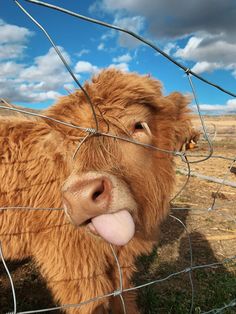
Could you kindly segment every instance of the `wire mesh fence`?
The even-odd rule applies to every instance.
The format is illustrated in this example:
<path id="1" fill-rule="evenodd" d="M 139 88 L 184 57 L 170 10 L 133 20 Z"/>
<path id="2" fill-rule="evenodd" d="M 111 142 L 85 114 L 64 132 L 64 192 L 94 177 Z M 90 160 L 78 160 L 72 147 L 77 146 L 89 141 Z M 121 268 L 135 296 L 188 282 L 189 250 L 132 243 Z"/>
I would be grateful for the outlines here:
<path id="1" fill-rule="evenodd" d="M 204 258 L 200 259 L 198 264 L 194 260 L 194 248 L 198 246 L 198 241 L 205 239 L 198 236 L 201 232 L 201 226 L 195 222 L 202 216 L 212 219 L 219 217 L 218 221 L 219 225 L 225 221 L 231 222 L 231 230 L 227 229 L 223 236 L 216 232 L 215 239 L 229 242 L 228 246 L 234 245 L 235 236 L 235 210 L 229 211 L 223 209 L 227 198 L 227 193 L 234 195 L 235 182 L 228 180 L 231 175 L 230 171 L 234 168 L 236 158 L 233 148 L 228 155 L 221 154 L 223 150 L 216 141 L 217 135 L 217 127 L 215 127 L 212 137 L 201 112 L 196 90 L 192 77 L 196 78 L 228 95 L 236 97 L 235 93 L 228 91 L 220 86 L 205 79 L 172 58 L 148 40 L 135 33 L 123 28 L 90 18 L 54 5 L 34 0 L 28 0 L 28 2 L 61 12 L 80 19 L 129 34 L 144 43 L 183 70 L 189 83 L 198 113 L 201 131 L 203 135 L 201 147 L 202 149 L 194 153 L 189 153 L 185 151 L 173 151 L 160 148 L 128 138 L 100 131 L 97 116 L 89 94 L 79 82 L 57 46 L 47 31 L 19 2 L 15 0 L 16 5 L 34 22 L 45 35 L 52 45 L 56 52 L 75 82 L 84 94 L 93 114 L 95 128 L 84 127 L 46 116 L 40 113 L 30 112 L 13 106 L 3 99 L 0 109 L 12 111 L 48 120 L 85 133 L 72 157 L 74 159 L 85 141 L 91 136 L 108 137 L 142 146 L 154 150 L 173 155 L 178 158 L 177 164 L 179 173 L 185 174 L 179 176 L 176 192 L 171 201 L 172 212 L 169 216 L 169 224 L 181 225 L 178 246 L 183 242 L 183 250 L 187 255 L 184 259 L 187 265 L 180 261 L 181 269 L 173 271 L 173 265 L 169 267 L 170 273 L 161 277 L 161 273 L 154 273 L 148 278 L 141 276 L 142 284 L 138 278 L 133 288 L 123 288 L 123 271 L 114 248 L 110 244 L 110 249 L 116 263 L 120 286 L 112 291 L 108 291 L 106 295 L 101 295 L 78 304 L 65 304 L 60 306 L 22 311 L 17 310 L 17 296 L 11 274 L 4 258 L 4 251 L 8 247 L 0 248 L 0 256 L 11 286 L 13 305 L 9 304 L 9 313 L 19 314 L 51 312 L 60 310 L 80 308 L 87 304 L 113 296 L 120 298 L 124 313 L 128 313 L 123 297 L 123 293 L 134 290 L 143 290 L 153 286 L 157 287 L 164 283 L 171 286 L 171 280 L 187 275 L 189 284 L 188 289 L 188 313 L 234 313 L 236 307 L 235 282 L 234 276 L 236 256 L 232 246 L 232 254 L 226 257 L 223 253 L 221 260 L 217 254 L 217 262 L 214 257 L 212 262 L 203 262 Z M 215 271 L 224 267 L 233 279 L 232 290 L 229 294 L 231 297 L 230 301 L 223 302 L 222 306 L 214 307 L 207 311 L 197 307 L 196 301 L 198 288 L 194 283 L 193 276 L 200 270 Z M 218 182 L 214 185 L 208 185 L 208 189 L 212 189 L 212 196 L 203 202 L 199 195 L 187 199 L 187 195 L 197 192 L 194 188 L 199 182 L 199 174 L 194 171 L 205 162 L 212 163 L 216 168 L 220 159 L 224 164 Z M 24 209 L 33 210 L 63 210 L 59 208 L 38 208 L 21 206 L 14 206 L 14 204 L 6 204 L 0 207 L 0 211 L 6 210 L 11 211 Z M 164 313 L 157 305 L 153 310 L 149 309 L 144 305 L 145 313 Z M 166 239 L 162 239 L 163 243 L 159 254 L 168 254 Z M 174 242 L 173 237 L 179 238 L 176 234 L 168 235 L 170 242 Z M 166 313 L 178 313 L 173 309 L 167 309 Z M 211 181 L 212 176 L 200 179 Z M 220 154 L 215 154 L 215 145 Z M 232 208 L 236 202 L 233 197 Z M 162 263 L 162 267 L 166 262 L 164 258 Z M 208 241 L 214 238 L 211 234 Z M 195 217 L 191 221 L 188 216 Z M 230 187 L 225 190 L 226 184 Z M 190 176 L 194 177 L 192 182 Z M 196 234 L 198 228 L 200 232 Z"/>

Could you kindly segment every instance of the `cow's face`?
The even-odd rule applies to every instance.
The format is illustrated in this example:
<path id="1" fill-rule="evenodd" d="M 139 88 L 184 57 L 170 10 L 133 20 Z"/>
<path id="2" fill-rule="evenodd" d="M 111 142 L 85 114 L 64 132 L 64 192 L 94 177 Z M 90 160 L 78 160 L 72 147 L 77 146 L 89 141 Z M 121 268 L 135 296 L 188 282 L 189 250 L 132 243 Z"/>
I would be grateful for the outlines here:
<path id="1" fill-rule="evenodd" d="M 99 236 L 112 244 L 123 245 L 129 242 L 134 235 L 142 237 L 151 236 L 168 212 L 168 204 L 174 181 L 173 156 L 172 154 L 139 145 L 120 139 L 95 134 L 87 137 L 75 155 L 73 171 L 66 181 L 62 189 L 62 197 L 65 211 L 69 218 L 76 226 L 86 227 L 88 231 Z M 135 74 L 126 74 L 113 70 L 106 70 L 84 86 L 87 91 L 95 108 L 99 127 L 99 131 L 153 146 L 162 149 L 172 151 L 179 149 L 189 135 L 191 126 L 189 121 L 186 98 L 177 93 L 164 97 L 161 93 L 160 83 L 146 76 L 139 76 Z M 83 127 L 94 127 L 93 117 L 85 97 L 80 91 L 62 101 L 58 108 L 63 106 L 70 111 L 71 121 Z"/>

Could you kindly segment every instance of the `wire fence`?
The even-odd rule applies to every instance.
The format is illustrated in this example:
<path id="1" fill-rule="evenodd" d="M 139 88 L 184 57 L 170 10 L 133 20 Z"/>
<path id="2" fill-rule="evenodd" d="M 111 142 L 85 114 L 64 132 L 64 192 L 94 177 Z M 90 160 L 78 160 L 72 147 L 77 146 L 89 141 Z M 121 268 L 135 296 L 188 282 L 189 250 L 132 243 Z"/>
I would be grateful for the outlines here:
<path id="1" fill-rule="evenodd" d="M 17 0 L 14 0 L 15 4 L 32 20 L 45 35 L 53 47 L 74 81 L 83 92 L 89 105 L 90 105 L 96 128 L 84 127 L 49 117 L 39 113 L 32 112 L 14 107 L 5 100 L 1 99 L 3 105 L 0 105 L 0 109 L 4 110 L 8 110 L 36 117 L 50 120 L 56 123 L 64 125 L 70 128 L 78 129 L 86 134 L 82 139 L 73 155 L 74 159 L 80 148 L 88 136 L 98 136 L 109 137 L 139 145 L 168 154 L 178 157 L 183 164 L 187 167 L 186 174 L 186 180 L 182 183 L 182 187 L 177 191 L 171 201 L 173 211 L 181 211 L 186 210 L 190 212 L 194 212 L 196 208 L 187 205 L 186 207 L 176 206 L 175 200 L 185 191 L 190 179 L 192 173 L 191 169 L 192 165 L 201 163 L 210 159 L 224 160 L 229 163 L 228 168 L 218 185 L 214 193 L 212 203 L 208 208 L 201 208 L 202 214 L 212 212 L 216 214 L 226 215 L 236 223 L 236 219 L 234 215 L 226 214 L 215 210 L 218 197 L 226 184 L 229 173 L 236 161 L 236 156 L 232 156 L 214 155 L 214 147 L 201 112 L 200 106 L 197 97 L 197 92 L 192 79 L 194 77 L 230 96 L 236 97 L 236 94 L 216 84 L 209 81 L 195 73 L 190 69 L 181 64 L 161 50 L 161 49 L 148 40 L 135 33 L 123 28 L 90 18 L 51 4 L 40 1 L 32 0 L 24 0 L 27 2 L 64 13 L 77 18 L 128 34 L 150 47 L 181 69 L 187 77 L 198 113 L 205 142 L 207 143 L 207 153 L 188 153 L 184 151 L 172 151 L 139 142 L 130 138 L 119 136 L 109 133 L 100 132 L 96 113 L 94 107 L 89 95 L 77 79 L 72 70 L 64 58 L 58 47 L 45 29 Z M 118 258 L 112 245 L 109 246 L 115 259 L 120 280 L 120 285 L 118 289 L 101 296 L 93 298 L 79 304 L 66 304 L 56 307 L 26 311 L 21 312 L 17 311 L 17 297 L 11 274 L 4 258 L 4 251 L 1 247 L 0 242 L 0 256 L 11 286 L 13 302 L 13 310 L 8 311 L 8 314 L 20 314 L 41 313 L 82 307 L 83 305 L 113 296 L 120 297 L 123 307 L 123 312 L 128 314 L 123 297 L 123 293 L 134 290 L 137 290 L 167 282 L 174 278 L 188 273 L 191 290 L 191 297 L 189 313 L 194 313 L 196 290 L 193 279 L 194 272 L 201 269 L 213 269 L 222 265 L 226 266 L 231 263 L 235 263 L 236 259 L 236 255 L 222 259 L 221 261 L 196 265 L 193 264 L 193 245 L 189 229 L 181 219 L 172 214 L 169 217 L 181 226 L 187 236 L 189 256 L 189 265 L 160 279 L 150 280 L 143 284 L 139 284 L 127 289 L 123 289 L 122 270 Z M 213 313 L 222 313 L 236 307 L 236 298 L 234 298 L 227 304 L 223 304 L 222 307 L 214 308 L 206 312 L 199 311 L 198 313 L 204 314 Z M 22 209 L 35 210 L 62 210 L 62 208 L 39 208 L 20 206 L 14 206 L 14 204 L 7 204 L 1 207 L 0 210 L 18 210 Z M 12 307 L 9 303 L 9 310 Z M 232 297 L 235 292 L 232 291 Z"/>

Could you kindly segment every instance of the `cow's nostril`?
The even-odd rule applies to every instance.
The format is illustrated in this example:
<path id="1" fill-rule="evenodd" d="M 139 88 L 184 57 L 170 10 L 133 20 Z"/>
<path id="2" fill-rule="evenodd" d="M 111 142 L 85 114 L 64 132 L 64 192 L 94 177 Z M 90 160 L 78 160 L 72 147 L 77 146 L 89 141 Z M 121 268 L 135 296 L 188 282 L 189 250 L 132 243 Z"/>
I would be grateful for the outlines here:
<path id="1" fill-rule="evenodd" d="M 66 213 L 70 216 L 71 220 L 77 225 L 89 225 L 92 219 L 97 216 L 105 213 L 109 210 L 112 197 L 112 191 L 113 187 L 110 178 L 105 176 L 100 176 L 93 178 L 88 178 L 81 176 L 81 178 L 74 177 L 71 183 L 67 185 L 62 192 L 62 198 L 64 205 Z"/>
<path id="2" fill-rule="evenodd" d="M 105 184 L 103 180 L 102 180 L 99 187 L 98 186 L 95 192 L 94 192 L 92 196 L 92 200 L 94 201 L 98 200 L 101 195 L 105 192 Z"/>

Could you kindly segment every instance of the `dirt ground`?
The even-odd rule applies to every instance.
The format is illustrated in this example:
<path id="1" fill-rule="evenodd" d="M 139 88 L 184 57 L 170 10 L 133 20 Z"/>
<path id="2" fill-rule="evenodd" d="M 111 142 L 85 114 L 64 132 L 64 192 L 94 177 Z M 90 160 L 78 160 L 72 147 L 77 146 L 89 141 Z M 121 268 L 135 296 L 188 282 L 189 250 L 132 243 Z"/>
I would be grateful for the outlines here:
<path id="1" fill-rule="evenodd" d="M 228 171 L 233 161 L 212 157 L 203 162 L 190 164 L 191 170 L 196 174 L 190 177 L 188 184 L 179 196 L 172 201 L 172 214 L 163 225 L 161 233 L 160 245 L 151 256 L 142 258 L 138 262 L 139 272 L 135 279 L 136 285 L 167 277 L 171 274 L 175 273 L 191 266 L 190 258 L 192 253 L 192 266 L 196 266 L 225 261 L 225 263 L 219 266 L 206 267 L 192 272 L 192 277 L 194 297 L 194 302 L 192 313 L 203 313 L 212 309 L 227 306 L 232 300 L 236 299 L 236 260 L 231 258 L 236 257 L 236 188 L 219 184 L 198 178 L 198 174 L 224 179 L 236 184 L 236 175 Z M 161 313 L 184 314 L 190 312 L 192 293 L 191 283 L 189 279 L 189 272 L 174 276 L 154 286 L 147 287 L 140 294 L 140 303 L 143 313 Z M 18 311 L 47 308 L 54 305 L 49 292 L 31 260 L 8 264 L 14 281 L 18 299 Z M 213 156 L 220 156 L 230 158 L 236 158 L 236 116 L 225 116 L 221 117 L 204 117 L 209 136 L 212 140 L 214 149 Z M 12 310 L 12 299 L 9 282 L 2 266 L 0 266 L 0 314 Z M 177 172 L 177 183 L 176 190 L 173 196 L 179 191 L 186 181 L 187 176 L 180 173 L 187 169 L 186 164 L 180 158 L 176 156 Z M 189 154 L 208 155 L 208 146 L 202 135 L 197 147 Z M 231 306 L 221 313 L 236 313 L 236 306 Z M 194 122 L 197 128 L 201 129 L 199 119 L 195 117 Z M 188 157 L 189 161 L 198 160 L 204 157 Z M 187 233 L 181 222 L 186 225 Z"/>

